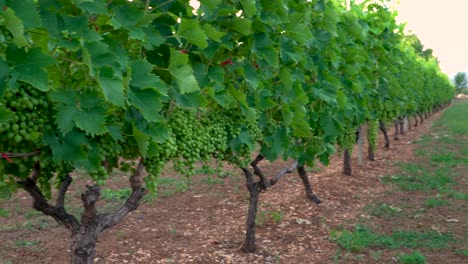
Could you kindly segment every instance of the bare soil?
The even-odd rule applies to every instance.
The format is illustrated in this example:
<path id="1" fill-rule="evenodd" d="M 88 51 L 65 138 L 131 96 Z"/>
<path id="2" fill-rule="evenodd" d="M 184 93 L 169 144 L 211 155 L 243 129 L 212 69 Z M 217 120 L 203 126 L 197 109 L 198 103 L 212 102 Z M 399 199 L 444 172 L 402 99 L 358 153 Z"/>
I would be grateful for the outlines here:
<path id="1" fill-rule="evenodd" d="M 144 203 L 139 209 L 127 216 L 123 222 L 100 236 L 97 248 L 96 263 L 318 263 L 333 263 L 338 246 L 330 240 L 330 230 L 351 226 L 360 218 L 370 218 L 362 208 L 371 202 L 381 199 L 394 199 L 397 204 L 399 197 L 393 197 L 387 193 L 391 186 L 381 184 L 381 176 L 396 174 L 401 169 L 394 163 L 410 161 L 414 158 L 414 142 L 428 131 L 432 120 L 438 118 L 440 112 L 392 143 L 389 151 L 379 147 L 376 154 L 376 161 L 370 162 L 365 159 L 362 165 L 357 165 L 356 150 L 353 154 L 353 176 L 342 175 L 342 159 L 336 156 L 328 167 L 319 165 L 308 172 L 314 191 L 324 203 L 316 205 L 307 199 L 300 179 L 297 174 L 289 174 L 273 187 L 260 195 L 257 235 L 258 253 L 245 254 L 239 250 L 243 242 L 248 202 L 248 193 L 245 187 L 244 177 L 241 170 L 227 167 L 228 176 L 219 183 L 207 184 L 205 175 L 195 175 L 188 190 Z M 8 210 L 11 215 L 7 218 L 0 217 L 0 263 L 69 263 L 69 231 L 52 220 L 31 210 L 31 200 L 25 192 L 19 191 L 10 201 L 0 201 L 0 207 Z M 79 176 L 68 192 L 68 201 L 78 208 L 80 193 L 87 182 Z M 267 175 L 274 175 L 290 163 L 280 161 L 272 163 L 264 161 L 259 164 Z M 444 217 L 444 213 L 435 209 L 418 220 L 420 225 L 431 226 L 433 218 Z M 117 176 L 109 183 L 111 188 L 126 186 L 125 176 Z M 457 259 L 447 262 L 443 259 L 451 260 L 449 253 L 439 252 L 440 263 L 460 263 Z M 104 201 L 99 205 L 110 210 L 113 205 L 106 205 Z M 379 146 L 383 145 L 383 138 L 379 138 Z M 389 135 L 394 133 L 389 126 Z"/>

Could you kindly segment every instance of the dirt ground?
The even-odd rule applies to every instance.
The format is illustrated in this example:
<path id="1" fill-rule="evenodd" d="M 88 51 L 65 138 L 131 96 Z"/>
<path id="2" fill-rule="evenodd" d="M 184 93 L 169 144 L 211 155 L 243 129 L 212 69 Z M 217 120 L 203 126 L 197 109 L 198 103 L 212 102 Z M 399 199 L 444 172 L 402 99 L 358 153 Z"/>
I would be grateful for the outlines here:
<path id="1" fill-rule="evenodd" d="M 381 184 L 381 176 L 395 174 L 399 169 L 395 162 L 411 160 L 414 156 L 412 143 L 427 132 L 432 120 L 438 118 L 440 112 L 396 141 L 392 140 L 391 150 L 384 150 L 381 137 L 375 162 L 364 161 L 362 165 L 357 165 L 356 150 L 353 159 L 353 176 L 342 175 L 342 159 L 336 156 L 328 167 L 318 166 L 308 171 L 315 193 L 324 202 L 317 206 L 307 199 L 300 179 L 297 174 L 289 174 L 273 187 L 260 195 L 257 235 L 258 253 L 245 254 L 239 250 L 244 238 L 246 215 L 248 203 L 248 193 L 244 184 L 244 177 L 239 169 L 229 168 L 228 176 L 220 182 L 208 184 L 204 175 L 194 176 L 192 185 L 184 192 L 179 192 L 144 203 L 139 209 L 127 216 L 123 222 L 101 235 L 97 247 L 96 263 L 318 263 L 331 263 L 338 246 L 330 241 L 330 230 L 348 226 L 357 218 L 364 217 L 363 207 L 371 201 L 379 199 L 390 186 Z M 0 201 L 0 207 L 12 212 L 8 218 L 0 217 L 0 263 L 69 263 L 69 231 L 46 217 L 31 212 L 31 201 L 25 192 L 19 192 L 9 201 Z M 260 163 L 267 175 L 274 175 L 286 166 L 289 162 Z M 77 180 L 69 190 L 70 201 L 77 203 L 85 181 Z M 125 186 L 124 177 L 117 178 L 109 184 L 117 186 Z M 389 129 L 389 134 L 393 136 L 393 129 Z"/>

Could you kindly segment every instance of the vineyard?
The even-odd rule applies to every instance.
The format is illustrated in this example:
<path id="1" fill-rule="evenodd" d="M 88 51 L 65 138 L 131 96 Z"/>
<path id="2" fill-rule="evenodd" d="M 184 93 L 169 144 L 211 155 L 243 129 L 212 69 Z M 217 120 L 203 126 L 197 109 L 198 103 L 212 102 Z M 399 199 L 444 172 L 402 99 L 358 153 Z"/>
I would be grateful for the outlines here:
<path id="1" fill-rule="evenodd" d="M 183 175 L 187 189 L 202 171 L 221 176 L 242 173 L 249 194 L 244 242 L 238 247 L 245 252 L 257 252 L 256 229 L 258 222 L 281 218 L 281 213 L 262 214 L 259 210 L 264 192 L 282 192 L 275 185 L 298 174 L 298 191 L 305 192 L 304 206 L 314 208 L 315 204 L 331 202 L 318 195 L 333 187 L 314 190 L 308 175 L 343 158 L 341 181 L 353 181 L 353 155 L 363 167 L 363 145 L 367 146 L 367 163 L 380 158 L 379 130 L 386 149 L 392 144 L 387 129 L 389 124 L 395 127 L 393 137 L 398 139 L 436 113 L 449 105 L 454 95 L 454 88 L 448 77 L 440 71 L 437 59 L 424 47 L 416 36 L 404 34 L 404 27 L 395 22 L 396 14 L 381 1 L 366 1 L 360 4 L 331 0 L 296 1 L 290 0 L 257 1 L 251 0 L 201 1 L 196 9 L 188 1 L 128 0 L 30 0 L 18 1 L 0 0 L 0 140 L 0 197 L 9 199 L 21 188 L 31 196 L 34 209 L 54 219 L 71 232 L 69 253 L 72 263 L 94 263 L 98 235 L 118 224 L 131 212 L 138 213 L 140 203 L 161 192 L 161 180 Z M 106 185 L 124 176 L 128 190 L 119 206 L 109 210 L 100 207 Z M 73 179 L 82 189 L 78 199 L 81 204 L 80 210 L 70 211 L 68 194 L 75 189 Z M 300 219 L 307 227 L 309 220 Z M 208 175 L 208 182 L 217 181 Z"/>

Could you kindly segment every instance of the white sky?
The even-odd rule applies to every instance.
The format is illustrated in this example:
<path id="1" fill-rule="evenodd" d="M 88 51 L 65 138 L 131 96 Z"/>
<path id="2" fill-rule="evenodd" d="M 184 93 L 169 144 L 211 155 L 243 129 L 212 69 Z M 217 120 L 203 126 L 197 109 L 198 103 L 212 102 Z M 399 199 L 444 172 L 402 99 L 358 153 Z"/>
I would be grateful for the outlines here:
<path id="1" fill-rule="evenodd" d="M 468 0 L 400 0 L 400 4 L 395 6 L 399 13 L 397 20 L 400 22 L 407 22 L 406 29 L 411 31 L 418 36 L 425 47 L 433 49 L 440 62 L 441 69 L 451 77 L 458 72 L 464 71 L 468 72 Z"/>

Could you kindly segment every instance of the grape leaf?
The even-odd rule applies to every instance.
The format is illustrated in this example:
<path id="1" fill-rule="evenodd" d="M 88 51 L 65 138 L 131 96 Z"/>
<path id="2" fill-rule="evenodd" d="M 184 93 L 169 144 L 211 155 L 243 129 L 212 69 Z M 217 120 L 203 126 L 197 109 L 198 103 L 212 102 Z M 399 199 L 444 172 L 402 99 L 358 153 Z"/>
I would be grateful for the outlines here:
<path id="1" fill-rule="evenodd" d="M 147 50 L 152 50 L 157 47 L 158 47 L 164 43 L 165 43 L 166 39 L 162 36 L 160 32 L 154 28 L 149 27 L 143 29 L 144 37 L 145 38 L 142 44 Z"/>
<path id="2" fill-rule="evenodd" d="M 147 88 L 151 88 L 158 92 L 163 96 L 167 96 L 167 87 L 165 83 L 161 81 L 159 77 L 153 74 L 152 71 L 153 65 L 152 65 L 146 61 L 134 61 L 130 63 L 132 70 L 132 77 L 130 83 L 131 87 L 136 87 L 144 89 Z"/>
<path id="3" fill-rule="evenodd" d="M 103 134 L 108 131 L 106 125 L 105 127 L 106 110 L 104 106 L 104 102 L 99 98 L 94 95 L 81 94 L 79 98 L 79 107 L 75 113 L 73 119 L 77 127 L 83 130 L 90 135 L 98 135 Z"/>
<path id="4" fill-rule="evenodd" d="M 124 102 L 125 98 L 124 90 L 123 81 L 119 76 L 116 76 L 113 69 L 108 67 L 102 67 L 99 71 L 99 75 L 98 82 L 101 88 L 106 99 L 113 104 L 117 106 L 124 107 L 126 103 Z"/>
<path id="5" fill-rule="evenodd" d="M 89 144 L 84 134 L 74 130 L 63 137 L 59 137 L 52 133 L 48 133 L 44 135 L 44 142 L 51 148 L 53 155 L 53 159 L 56 161 L 74 161 L 85 160 L 87 157 L 84 147 Z"/>
<path id="6" fill-rule="evenodd" d="M 87 64 L 90 69 L 93 70 L 97 68 L 106 66 L 118 70 L 120 67 L 117 56 L 111 52 L 110 48 L 105 44 L 101 42 L 87 42 L 85 45 L 86 52 L 89 54 L 89 61 L 85 60 L 83 61 Z M 85 55 L 84 58 L 85 59 Z"/>
<path id="7" fill-rule="evenodd" d="M 24 28 L 22 20 L 17 17 L 14 11 L 10 8 L 6 8 L 3 13 L 0 13 L 1 14 L 3 14 L 4 19 L 4 23 L 6 27 L 11 33 L 16 44 L 20 47 L 22 47 L 27 46 L 27 42 L 24 36 Z"/>
<path id="8" fill-rule="evenodd" d="M 231 19 L 227 25 L 229 28 L 233 30 L 246 36 L 251 34 L 252 30 L 252 21 L 245 18 L 235 17 Z"/>
<path id="9" fill-rule="evenodd" d="M 26 52 L 22 50 L 15 48 L 11 47 L 7 49 L 7 60 L 10 66 L 10 73 L 13 79 L 19 80 L 30 84 L 40 90 L 45 91 L 49 90 L 48 83 L 48 77 L 47 73 L 44 68 L 55 63 L 55 59 L 43 53 L 40 48 L 33 48 Z"/>
<path id="10" fill-rule="evenodd" d="M 64 97 L 69 89 L 63 89 L 54 93 L 51 98 L 58 101 L 62 101 L 63 104 L 59 104 L 54 107 L 57 111 L 56 120 L 57 125 L 63 135 L 66 135 L 73 130 L 75 126 L 83 130 L 90 135 L 99 135 L 107 132 L 107 127 L 105 126 L 106 110 L 104 106 L 104 101 L 94 95 L 83 94 L 77 97 L 76 98 L 76 93 L 70 93 L 70 99 Z"/>
<path id="11" fill-rule="evenodd" d="M 244 67 L 244 71 L 246 80 L 253 88 L 257 88 L 259 85 L 258 74 L 257 69 L 256 69 L 250 64 L 246 64 Z"/>
<path id="12" fill-rule="evenodd" d="M 58 105 L 54 108 L 57 112 L 56 117 L 56 123 L 58 128 L 61 132 L 64 136 L 65 135 L 71 131 L 74 127 L 75 126 L 72 118 L 75 114 L 76 108 L 74 105 Z"/>
<path id="13" fill-rule="evenodd" d="M 222 37 L 226 35 L 226 33 L 219 31 L 216 28 L 209 24 L 204 24 L 203 27 L 203 29 L 207 37 L 215 41 L 220 42 L 221 42 L 222 38 Z"/>
<path id="14" fill-rule="evenodd" d="M 66 104 L 73 105 L 77 99 L 78 96 L 75 90 L 71 89 L 57 89 L 57 90 L 50 94 L 50 98 L 54 101 L 64 104 Z"/>
<path id="15" fill-rule="evenodd" d="M 220 84 L 216 84 L 212 87 L 207 87 L 204 91 L 220 105 L 224 108 L 229 108 L 234 101 L 235 103 L 235 100 L 228 92 L 225 88 L 225 87 Z"/>
<path id="16" fill-rule="evenodd" d="M 12 0 L 8 1 L 8 6 L 12 8 L 14 11 L 17 17 L 21 19 L 26 30 L 37 28 L 41 26 L 41 23 L 39 15 L 37 11 L 36 1 L 32 0 L 23 0 L 19 1 L 15 0 Z"/>
<path id="17" fill-rule="evenodd" d="M 276 106 L 276 103 L 271 99 L 272 95 L 270 91 L 266 89 L 260 89 L 262 90 L 258 90 L 255 100 L 257 109 L 264 111 L 272 108 Z"/>
<path id="18" fill-rule="evenodd" d="M 182 18 L 178 28 L 177 35 L 178 36 L 186 39 L 188 42 L 193 44 L 201 48 L 205 48 L 208 46 L 207 37 L 205 33 L 201 28 L 197 20 L 193 19 L 188 19 Z"/>
<path id="19" fill-rule="evenodd" d="M 113 25 L 118 29 L 122 27 L 123 27 L 130 30 L 140 22 L 144 17 L 145 16 L 144 11 L 139 9 L 138 6 L 134 5 L 119 5 L 121 6 L 117 6 L 113 9 L 114 15 L 111 20 Z"/>
<path id="20" fill-rule="evenodd" d="M 171 48 L 170 55 L 170 62 L 168 70 L 172 74 L 173 78 L 177 85 L 179 89 L 180 93 L 184 94 L 189 93 L 200 90 L 198 83 L 193 73 L 193 69 L 187 63 L 188 59 L 188 55 L 182 53 Z"/>
<path id="21" fill-rule="evenodd" d="M 269 161 L 270 160 L 276 160 L 277 157 L 288 147 L 290 140 L 290 138 L 288 134 L 288 129 L 285 127 L 278 127 L 274 132 L 274 133 L 269 136 L 265 136 L 265 145 L 268 146 L 263 149 L 262 153 L 265 154 Z"/>
<path id="22" fill-rule="evenodd" d="M 84 11 L 91 14 L 105 14 L 107 10 L 106 6 L 106 2 L 103 0 L 73 0 L 76 6 L 77 6 Z"/>
<path id="23" fill-rule="evenodd" d="M 133 138 L 134 138 L 136 142 L 140 152 L 143 157 L 146 157 L 147 155 L 149 143 L 149 136 L 141 131 L 135 126 L 133 126 Z"/>
<path id="24" fill-rule="evenodd" d="M 144 132 L 151 137 L 152 140 L 157 143 L 164 143 L 170 136 L 169 128 L 167 124 L 158 122 L 152 122 L 154 123 L 149 123 L 148 126 L 142 131 Z"/>
<path id="25" fill-rule="evenodd" d="M 6 108 L 3 108 L 0 104 L 0 124 L 7 123 L 9 120 L 14 114 L 13 112 Z"/>
<path id="26" fill-rule="evenodd" d="M 128 98 L 131 103 L 140 110 L 146 120 L 151 121 L 157 121 L 161 119 L 159 112 L 162 106 L 161 94 L 153 88 L 147 88 L 143 89 L 138 87 L 131 87 L 128 93 Z"/>
<path id="27" fill-rule="evenodd" d="M 9 67 L 7 63 L 1 58 L 0 59 L 0 96 L 3 94 L 4 90 L 6 87 L 6 81 L 9 75 Z"/>
<path id="28" fill-rule="evenodd" d="M 181 94 L 174 90 L 170 90 L 171 97 L 175 99 L 176 104 L 184 108 L 194 108 L 201 107 L 205 106 L 208 102 L 203 94 L 202 94 L 198 91 L 186 94 Z"/>
<path id="29" fill-rule="evenodd" d="M 279 66 L 279 54 L 278 50 L 274 47 L 275 43 L 265 34 L 256 34 L 254 38 L 253 50 L 258 56 L 266 61 L 270 66 L 277 67 Z"/>
<path id="30" fill-rule="evenodd" d="M 222 0 L 200 0 L 200 2 L 201 4 L 206 6 L 210 9 L 215 9 L 221 4 Z"/>
<path id="31" fill-rule="evenodd" d="M 112 126 L 108 126 L 109 135 L 115 140 L 118 141 L 123 141 L 124 139 L 123 135 L 122 134 L 121 127 L 114 125 L 110 125 Z"/>
<path id="32" fill-rule="evenodd" d="M 254 0 L 240 0 L 241 3 L 243 8 L 244 13 L 247 18 L 250 18 L 256 14 L 257 10 L 255 4 L 256 1 Z"/>

